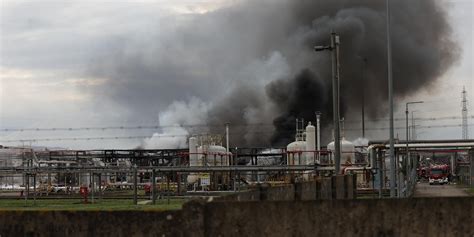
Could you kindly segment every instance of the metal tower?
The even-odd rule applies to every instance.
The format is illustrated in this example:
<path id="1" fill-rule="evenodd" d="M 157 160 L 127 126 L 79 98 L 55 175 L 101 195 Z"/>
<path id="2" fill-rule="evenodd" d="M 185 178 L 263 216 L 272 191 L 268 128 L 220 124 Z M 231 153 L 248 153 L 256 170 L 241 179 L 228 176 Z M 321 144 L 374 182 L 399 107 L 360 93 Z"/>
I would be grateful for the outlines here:
<path id="1" fill-rule="evenodd" d="M 468 131 L 468 123 L 467 118 L 468 118 L 467 99 L 465 87 L 463 87 L 462 96 L 462 139 L 467 139 L 469 138 Z"/>

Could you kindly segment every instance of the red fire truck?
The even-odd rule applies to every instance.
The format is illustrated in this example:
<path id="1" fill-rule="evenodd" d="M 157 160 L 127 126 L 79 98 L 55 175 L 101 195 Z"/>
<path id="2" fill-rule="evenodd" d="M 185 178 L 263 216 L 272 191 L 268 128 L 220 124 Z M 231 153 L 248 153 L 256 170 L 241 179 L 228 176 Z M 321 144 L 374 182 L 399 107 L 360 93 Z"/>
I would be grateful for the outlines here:
<path id="1" fill-rule="evenodd" d="M 450 173 L 450 169 L 448 165 L 444 164 L 442 165 L 434 165 L 430 167 L 429 172 L 429 185 L 438 184 L 444 185 L 442 184 L 448 184 L 449 180 Z"/>

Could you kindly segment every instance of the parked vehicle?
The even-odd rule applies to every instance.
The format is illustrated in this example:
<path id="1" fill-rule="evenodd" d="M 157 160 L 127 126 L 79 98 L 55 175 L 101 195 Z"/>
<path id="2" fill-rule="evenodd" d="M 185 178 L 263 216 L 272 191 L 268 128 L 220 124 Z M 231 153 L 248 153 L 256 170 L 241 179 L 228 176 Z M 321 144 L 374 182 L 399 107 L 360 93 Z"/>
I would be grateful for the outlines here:
<path id="1" fill-rule="evenodd" d="M 433 165 L 435 166 L 431 166 L 429 172 L 429 185 L 438 184 L 444 185 L 442 184 L 448 184 L 449 180 L 450 172 L 449 166 L 447 165 Z"/>

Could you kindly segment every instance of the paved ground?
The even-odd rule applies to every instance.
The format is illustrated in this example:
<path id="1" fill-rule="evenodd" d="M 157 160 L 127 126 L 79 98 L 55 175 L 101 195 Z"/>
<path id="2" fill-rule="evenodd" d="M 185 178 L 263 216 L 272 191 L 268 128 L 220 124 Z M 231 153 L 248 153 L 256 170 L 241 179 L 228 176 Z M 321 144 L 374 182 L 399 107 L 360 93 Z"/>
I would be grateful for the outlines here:
<path id="1" fill-rule="evenodd" d="M 468 196 L 468 195 L 465 191 L 458 187 L 452 184 L 438 185 L 430 185 L 427 183 L 420 183 L 416 185 L 414 197 L 449 197 Z"/>

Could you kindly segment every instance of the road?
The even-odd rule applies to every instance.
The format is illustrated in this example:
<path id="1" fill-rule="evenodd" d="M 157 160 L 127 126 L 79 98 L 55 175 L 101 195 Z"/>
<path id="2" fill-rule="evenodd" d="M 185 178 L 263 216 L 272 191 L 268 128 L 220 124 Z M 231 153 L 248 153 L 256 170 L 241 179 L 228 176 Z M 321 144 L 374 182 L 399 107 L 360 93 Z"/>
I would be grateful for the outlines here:
<path id="1" fill-rule="evenodd" d="M 456 187 L 456 186 L 451 184 L 443 185 L 430 185 L 427 183 L 418 183 L 416 186 L 415 190 L 414 197 L 453 197 L 468 196 L 468 194 L 460 188 Z"/>

